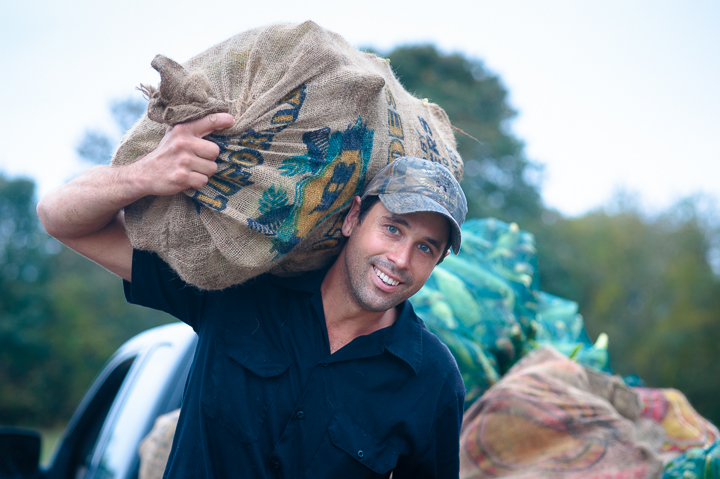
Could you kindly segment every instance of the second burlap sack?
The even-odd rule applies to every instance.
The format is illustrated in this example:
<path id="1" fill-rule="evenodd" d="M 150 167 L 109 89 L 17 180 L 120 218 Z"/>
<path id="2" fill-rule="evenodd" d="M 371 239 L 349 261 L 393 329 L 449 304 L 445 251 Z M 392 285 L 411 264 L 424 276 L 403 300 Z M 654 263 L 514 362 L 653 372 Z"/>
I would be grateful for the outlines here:
<path id="1" fill-rule="evenodd" d="M 460 181 L 463 167 L 447 115 L 439 106 L 413 97 L 399 83 L 386 60 L 357 50 L 339 36 L 310 22 L 269 26 L 244 32 L 196 56 L 182 66 L 160 55 L 152 63 L 161 74 L 160 88 L 144 87 L 150 98 L 149 111 L 125 137 L 113 159 L 113 165 L 129 164 L 156 148 L 169 125 L 200 118 L 213 112 L 228 111 L 236 120 L 234 127 L 206 137 L 220 146 L 219 169 L 204 188 L 168 197 L 147 197 L 125 208 L 126 229 L 135 248 L 156 251 L 185 281 L 203 289 L 223 289 L 269 271 L 276 274 L 290 274 L 323 267 L 342 247 L 341 223 L 354 195 L 360 194 L 367 181 L 387 163 L 400 156 L 417 156 L 446 165 Z"/>

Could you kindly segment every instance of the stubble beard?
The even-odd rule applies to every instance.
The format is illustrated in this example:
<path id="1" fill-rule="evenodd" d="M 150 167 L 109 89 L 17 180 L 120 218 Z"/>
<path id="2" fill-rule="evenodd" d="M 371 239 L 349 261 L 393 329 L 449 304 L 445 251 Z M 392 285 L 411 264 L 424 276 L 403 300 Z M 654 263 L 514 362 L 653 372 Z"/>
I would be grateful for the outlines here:
<path id="1" fill-rule="evenodd" d="M 364 260 L 351 252 L 346 250 L 344 261 L 347 281 L 347 288 L 358 305 L 365 310 L 375 312 L 384 312 L 398 305 L 408 298 L 403 295 L 412 287 L 413 282 L 411 278 L 396 271 L 381 257 L 374 256 Z M 372 282 L 372 275 L 375 275 L 372 265 L 379 265 L 385 270 L 390 272 L 401 280 L 404 287 L 396 293 L 392 294 L 385 293 L 377 288 Z"/>

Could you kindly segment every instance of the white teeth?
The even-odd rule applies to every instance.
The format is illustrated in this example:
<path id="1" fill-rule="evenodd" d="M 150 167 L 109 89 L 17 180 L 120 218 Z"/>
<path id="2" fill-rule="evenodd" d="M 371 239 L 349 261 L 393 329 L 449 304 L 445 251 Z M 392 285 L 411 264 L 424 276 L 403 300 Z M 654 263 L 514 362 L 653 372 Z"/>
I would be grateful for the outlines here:
<path id="1" fill-rule="evenodd" d="M 393 286 L 399 285 L 399 281 L 394 280 L 390 278 L 385 274 L 380 271 L 375 267 L 373 267 L 374 271 L 379 278 L 386 284 Z"/>

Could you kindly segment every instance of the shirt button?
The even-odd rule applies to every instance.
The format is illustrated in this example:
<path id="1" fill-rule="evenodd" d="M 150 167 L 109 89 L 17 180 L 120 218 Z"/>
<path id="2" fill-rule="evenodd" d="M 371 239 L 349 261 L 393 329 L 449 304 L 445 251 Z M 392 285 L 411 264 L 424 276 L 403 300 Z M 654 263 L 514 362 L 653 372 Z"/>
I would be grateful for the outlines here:
<path id="1" fill-rule="evenodd" d="M 359 458 L 363 458 L 364 456 L 364 452 L 361 450 L 360 449 L 357 453 L 357 455 Z"/>
<path id="2" fill-rule="evenodd" d="M 296 413 L 296 417 L 299 419 L 303 419 L 305 415 L 303 411 L 299 411 Z"/>
<path id="3" fill-rule="evenodd" d="M 327 362 L 324 362 L 320 364 L 325 367 L 329 365 L 328 364 Z"/>
<path id="4" fill-rule="evenodd" d="M 271 465 L 272 463 L 272 467 L 276 470 L 279 470 L 281 466 L 280 461 L 277 459 L 273 459 Z"/>

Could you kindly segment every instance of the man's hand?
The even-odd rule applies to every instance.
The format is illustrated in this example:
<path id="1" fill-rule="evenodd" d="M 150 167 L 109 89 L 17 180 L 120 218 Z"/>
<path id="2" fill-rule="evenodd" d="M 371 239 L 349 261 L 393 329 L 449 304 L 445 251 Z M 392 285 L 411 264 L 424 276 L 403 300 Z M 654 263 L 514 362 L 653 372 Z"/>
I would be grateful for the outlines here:
<path id="1" fill-rule="evenodd" d="M 215 160 L 219 152 L 219 146 L 202 138 L 216 130 L 227 129 L 235 123 L 231 114 L 219 113 L 185 124 L 180 124 L 168 130 L 158 147 L 152 152 L 134 163 L 123 166 L 100 166 L 92 168 L 72 181 L 50 192 L 38 204 L 37 213 L 47 232 L 71 248 L 125 279 L 131 280 L 132 248 L 126 232 L 122 208 L 148 195 L 165 196 L 176 194 L 190 188 L 202 188 L 217 170 Z"/>
<path id="2" fill-rule="evenodd" d="M 201 189 L 218 169 L 215 160 L 219 153 L 219 148 L 215 143 L 202 139 L 214 131 L 230 128 L 234 123 L 233 116 L 224 113 L 210 115 L 201 119 L 171 127 L 155 150 L 130 166 L 132 173 L 131 180 L 140 198 L 147 195 L 166 196 L 173 195 L 189 188 Z"/>

